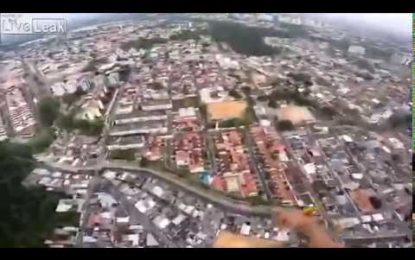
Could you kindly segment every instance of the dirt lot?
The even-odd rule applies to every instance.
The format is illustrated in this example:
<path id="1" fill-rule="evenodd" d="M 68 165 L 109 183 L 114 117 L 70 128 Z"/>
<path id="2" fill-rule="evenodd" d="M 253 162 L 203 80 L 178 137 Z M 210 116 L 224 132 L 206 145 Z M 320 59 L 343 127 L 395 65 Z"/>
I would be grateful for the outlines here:
<path id="1" fill-rule="evenodd" d="M 244 116 L 245 110 L 247 106 L 246 102 L 242 101 L 225 101 L 221 102 L 216 102 L 208 104 L 207 107 L 208 116 L 209 120 L 219 120 L 231 118 L 240 118 Z"/>

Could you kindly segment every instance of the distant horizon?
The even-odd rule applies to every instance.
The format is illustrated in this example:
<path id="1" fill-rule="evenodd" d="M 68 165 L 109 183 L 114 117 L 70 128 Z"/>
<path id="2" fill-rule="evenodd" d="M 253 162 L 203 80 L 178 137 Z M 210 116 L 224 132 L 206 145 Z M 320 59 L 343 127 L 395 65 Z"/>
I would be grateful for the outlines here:
<path id="1" fill-rule="evenodd" d="M 329 18 L 340 19 L 344 22 L 357 24 L 362 25 L 368 25 L 373 28 L 384 30 L 385 32 L 389 32 L 398 33 L 404 35 L 412 35 L 412 29 L 413 17 L 412 13 L 326 13 L 322 14 L 318 14 Z"/>
<path id="2" fill-rule="evenodd" d="M 319 13 L 311 14 L 312 15 L 316 15 L 325 18 L 329 21 L 341 22 L 345 25 L 360 25 L 355 29 L 360 30 L 370 29 L 379 30 L 391 36 L 400 36 L 406 39 L 412 39 L 412 32 L 413 18 L 412 13 Z M 117 17 L 132 15 L 141 13 L 61 13 L 25 13 L 25 15 L 40 17 L 56 17 L 68 19 L 68 29 L 71 30 L 89 26 L 93 26 L 100 23 L 97 20 L 94 24 L 92 20 L 112 16 Z M 9 39 L 20 37 L 18 36 L 11 36 L 3 34 L 1 38 L 5 45 L 12 43 L 25 43 L 36 39 L 36 36 L 32 37 L 28 35 L 24 36 L 22 40 Z M 86 23 L 84 24 L 77 24 L 79 23 Z"/>

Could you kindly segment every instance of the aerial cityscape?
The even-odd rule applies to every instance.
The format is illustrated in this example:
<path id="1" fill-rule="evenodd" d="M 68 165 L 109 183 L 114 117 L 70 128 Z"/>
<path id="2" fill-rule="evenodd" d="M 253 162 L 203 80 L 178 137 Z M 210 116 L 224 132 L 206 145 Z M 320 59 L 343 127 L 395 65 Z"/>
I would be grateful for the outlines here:
<path id="1" fill-rule="evenodd" d="M 48 36 L 0 45 L 0 191 L 1 195 L 0 247 L 177 248 L 243 247 L 237 244 L 238 239 L 249 239 L 247 247 L 335 247 L 412 248 L 412 111 L 411 88 L 412 43 L 380 31 L 358 30 L 323 16 L 308 14 L 223 14 L 101 14 L 106 20 L 80 24 L 64 34 Z M 320 239 L 309 237 L 300 225 L 317 226 Z M 290 211 L 290 224 L 281 216 Z M 324 244 L 325 236 L 333 244 Z"/>

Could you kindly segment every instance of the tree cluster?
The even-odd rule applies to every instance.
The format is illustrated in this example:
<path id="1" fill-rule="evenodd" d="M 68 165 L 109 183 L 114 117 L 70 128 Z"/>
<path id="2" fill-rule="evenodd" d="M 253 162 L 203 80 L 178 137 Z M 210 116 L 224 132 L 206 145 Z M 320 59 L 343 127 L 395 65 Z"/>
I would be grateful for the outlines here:
<path id="1" fill-rule="evenodd" d="M 74 219 L 63 218 L 63 215 L 56 214 L 55 210 L 58 200 L 64 197 L 60 194 L 52 193 L 47 192 L 41 188 L 28 188 L 22 185 L 22 182 L 34 168 L 34 160 L 32 156 L 30 146 L 8 142 L 0 142 L 0 210 L 1 214 L 0 229 L 0 245 L 3 247 L 14 247 L 18 248 L 27 247 L 45 247 L 44 242 L 57 225 L 68 225 L 68 221 L 72 221 Z"/>

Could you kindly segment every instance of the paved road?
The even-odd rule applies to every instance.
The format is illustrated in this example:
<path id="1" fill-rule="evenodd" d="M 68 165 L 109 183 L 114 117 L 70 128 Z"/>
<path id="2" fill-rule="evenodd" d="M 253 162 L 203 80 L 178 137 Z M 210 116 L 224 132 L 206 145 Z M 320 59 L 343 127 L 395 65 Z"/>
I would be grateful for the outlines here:
<path id="1" fill-rule="evenodd" d="M 357 217 L 360 217 L 361 215 L 359 209 L 358 209 L 350 195 L 345 189 L 343 185 L 343 182 L 339 176 L 336 171 L 334 171 L 329 163 L 329 159 L 326 155 L 319 143 L 316 140 L 316 146 L 315 146 L 318 151 L 322 156 L 324 159 L 324 163 L 327 167 L 332 177 L 333 176 L 337 181 L 337 182 L 341 184 L 339 188 L 341 189 L 343 193 L 351 204 L 354 210 Z M 308 135 L 309 133 L 310 138 L 313 138 L 311 133 L 309 131 Z"/>
<path id="2" fill-rule="evenodd" d="M 184 180 L 170 173 L 160 172 L 150 169 L 142 168 L 135 164 L 127 162 L 116 162 L 102 161 L 100 164 L 82 167 L 72 167 L 68 165 L 62 165 L 50 162 L 43 162 L 47 167 L 57 169 L 57 170 L 73 172 L 101 170 L 106 169 L 134 172 L 138 174 L 146 174 L 165 181 L 174 186 L 179 188 L 184 191 L 192 194 L 204 200 L 233 212 L 241 214 L 246 214 L 262 216 L 270 216 L 271 212 L 271 206 L 252 206 L 247 203 L 229 198 L 225 196 L 190 184 Z"/>
<path id="3" fill-rule="evenodd" d="M 48 87 L 49 84 L 46 79 L 40 72 L 33 63 L 24 61 L 22 61 L 23 63 L 23 67 L 25 71 L 28 75 L 26 79 L 32 92 L 37 98 L 39 100 L 50 95 L 50 91 Z M 39 81 L 36 81 L 35 78 L 38 78 Z"/>
<path id="4" fill-rule="evenodd" d="M 400 237 L 404 237 L 406 233 L 407 237 L 412 237 L 411 233 L 412 231 L 408 228 L 406 223 L 397 219 L 393 221 L 397 228 L 394 234 L 389 234 L 377 233 L 376 235 L 382 237 L 393 237 L 395 236 Z M 355 156 L 347 147 L 342 139 L 336 137 L 336 140 L 340 142 L 345 148 L 346 152 L 353 162 L 363 174 L 366 172 L 366 168 Z M 353 201 L 348 192 L 343 189 L 344 193 L 348 198 L 352 205 L 356 213 L 356 217 L 360 217 L 362 214 Z M 382 203 L 383 211 L 394 212 L 393 206 L 380 196 Z M 328 164 L 329 169 L 333 176 L 337 178 L 337 179 L 341 184 L 341 180 L 337 174 L 334 172 Z M 320 145 L 318 145 L 320 152 L 323 156 L 327 163 L 328 160 L 325 154 L 322 150 Z M 368 234 L 367 233 L 366 238 L 371 239 L 369 238 L 375 235 Z M 334 133 L 338 135 L 339 133 L 335 127 Z M 355 129 L 359 128 L 352 126 L 346 126 L 351 127 Z M 365 236 L 360 236 L 362 240 Z M 357 236 L 354 238 L 359 239 Z M 346 238 L 349 239 L 354 239 L 352 238 Z"/>
<path id="5" fill-rule="evenodd" d="M 246 142 L 250 156 L 251 160 L 251 164 L 253 165 L 260 179 L 263 189 L 265 192 L 268 201 L 272 201 L 272 193 L 267 184 L 267 182 L 265 176 L 265 170 L 263 167 L 262 163 L 260 163 L 255 153 L 255 150 L 256 146 L 254 141 L 248 129 L 246 131 Z"/>
<path id="6" fill-rule="evenodd" d="M 361 172 L 366 173 L 367 171 L 366 167 L 356 158 L 355 154 L 352 153 L 346 145 L 344 141 L 339 138 L 338 137 L 339 142 L 345 147 L 346 152 L 352 160 L 352 161 L 358 168 Z M 412 232 L 407 226 L 406 222 L 403 222 L 397 219 L 394 222 L 398 229 L 397 235 L 404 236 L 405 232 L 409 238 L 412 236 Z M 387 202 L 383 195 L 378 194 L 378 198 L 380 199 L 382 203 L 382 207 L 383 211 L 392 212 L 394 212 L 394 205 L 391 205 L 391 203 Z M 365 175 L 364 178 L 370 178 L 369 176 Z"/>
<path id="7" fill-rule="evenodd" d="M 298 157 L 294 155 L 294 152 L 291 146 L 284 136 L 283 138 L 284 142 L 284 143 L 287 149 L 288 154 L 290 154 L 293 159 L 294 160 L 292 160 L 296 167 L 302 174 L 301 178 L 303 183 L 306 187 L 306 188 L 312 196 L 314 200 L 318 201 L 317 205 L 315 205 L 318 211 L 326 222 L 330 225 L 332 225 L 332 218 L 328 215 L 326 211 L 323 207 L 316 192 L 313 187 L 312 183 L 310 182 L 308 178 L 304 177 L 307 176 L 307 175 L 304 169 L 300 164 L 298 160 Z M 332 237 L 336 237 L 337 239 L 338 235 L 330 228 L 329 227 L 328 231 Z"/>
<path id="8" fill-rule="evenodd" d="M 178 247 L 172 240 L 167 237 L 163 231 L 156 227 L 154 223 L 144 214 L 137 210 L 133 203 L 129 201 L 123 193 L 116 187 L 112 184 L 108 182 L 110 184 L 105 186 L 109 189 L 104 191 L 111 194 L 124 208 L 128 210 L 130 217 L 132 222 L 136 223 L 140 223 L 146 231 L 150 232 L 155 235 L 158 240 L 164 246 L 162 247 L 174 248 Z"/>
<path id="9" fill-rule="evenodd" d="M 106 163 L 105 168 L 117 169 L 144 174 L 149 174 L 156 178 L 161 179 L 187 192 L 209 201 L 212 203 L 219 205 L 237 213 L 246 214 L 264 215 L 269 216 L 271 212 L 271 207 L 267 206 L 252 206 L 246 203 L 239 201 L 231 199 L 227 197 L 214 192 L 191 185 L 180 178 L 168 173 L 159 172 L 154 170 L 141 168 L 133 165 L 129 165 L 122 163 Z"/>
<path id="10" fill-rule="evenodd" d="M 89 216 L 91 214 L 90 210 L 89 205 L 90 198 L 96 187 L 99 183 L 99 179 L 95 176 L 94 178 L 90 180 L 88 187 L 87 193 L 83 207 L 81 217 L 81 222 L 79 231 L 76 240 L 76 246 L 78 247 L 82 247 L 84 233 L 85 231 Z"/>

